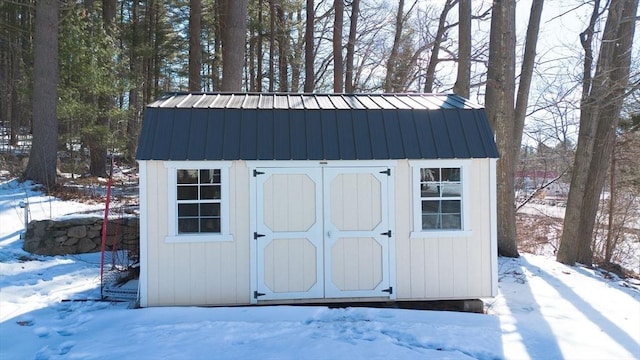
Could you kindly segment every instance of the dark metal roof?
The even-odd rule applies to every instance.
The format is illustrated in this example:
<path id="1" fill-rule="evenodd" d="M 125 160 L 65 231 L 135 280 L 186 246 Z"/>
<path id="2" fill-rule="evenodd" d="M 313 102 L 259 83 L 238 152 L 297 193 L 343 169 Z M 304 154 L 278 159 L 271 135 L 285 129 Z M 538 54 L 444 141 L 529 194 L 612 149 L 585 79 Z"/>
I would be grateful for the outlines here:
<path id="1" fill-rule="evenodd" d="M 425 94 L 353 94 L 182 93 L 167 95 L 147 105 L 137 153 L 137 160 L 332 160 L 498 158 L 498 152 L 483 108 L 457 95 Z"/>

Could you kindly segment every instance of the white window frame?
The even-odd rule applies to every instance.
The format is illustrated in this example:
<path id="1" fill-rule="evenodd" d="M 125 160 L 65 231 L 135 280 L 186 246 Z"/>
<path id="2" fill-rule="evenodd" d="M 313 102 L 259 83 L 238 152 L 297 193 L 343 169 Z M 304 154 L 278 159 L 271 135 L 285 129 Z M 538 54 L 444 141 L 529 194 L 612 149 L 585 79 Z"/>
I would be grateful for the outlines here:
<path id="1" fill-rule="evenodd" d="M 452 237 L 468 237 L 472 236 L 472 230 L 470 229 L 469 212 L 469 187 L 470 181 L 469 176 L 471 160 L 413 160 L 409 162 L 411 167 L 411 173 L 413 217 L 412 231 L 410 235 L 411 238 L 429 238 Z M 420 188 L 420 170 L 423 168 L 460 168 L 461 186 L 461 229 L 422 229 L 422 198 Z"/>
<path id="2" fill-rule="evenodd" d="M 233 241 L 233 237 L 230 231 L 230 213 L 229 209 L 230 201 L 230 190 L 229 169 L 233 163 L 229 161 L 167 161 L 164 164 L 167 169 L 167 185 L 168 207 L 167 211 L 168 217 L 168 232 L 165 241 L 169 243 L 202 242 L 212 242 Z M 177 209 L 178 205 L 177 196 L 177 170 L 206 170 L 208 169 L 219 169 L 221 178 L 220 221 L 220 233 L 194 233 L 182 234 L 178 233 L 178 224 Z"/>

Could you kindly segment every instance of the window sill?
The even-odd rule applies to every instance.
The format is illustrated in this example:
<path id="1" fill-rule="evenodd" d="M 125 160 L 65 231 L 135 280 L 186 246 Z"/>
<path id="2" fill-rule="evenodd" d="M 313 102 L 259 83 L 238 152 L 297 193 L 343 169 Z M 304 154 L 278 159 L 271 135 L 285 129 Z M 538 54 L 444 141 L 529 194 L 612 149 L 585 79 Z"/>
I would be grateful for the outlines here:
<path id="1" fill-rule="evenodd" d="M 469 230 L 437 230 L 433 231 L 414 231 L 410 233 L 410 239 L 419 238 L 442 238 L 446 237 L 467 238 L 473 236 L 473 231 Z"/>
<path id="2" fill-rule="evenodd" d="M 164 239 L 166 243 L 191 243 L 214 242 L 230 242 L 234 240 L 232 234 L 199 234 L 195 235 L 184 235 L 168 236 Z"/>

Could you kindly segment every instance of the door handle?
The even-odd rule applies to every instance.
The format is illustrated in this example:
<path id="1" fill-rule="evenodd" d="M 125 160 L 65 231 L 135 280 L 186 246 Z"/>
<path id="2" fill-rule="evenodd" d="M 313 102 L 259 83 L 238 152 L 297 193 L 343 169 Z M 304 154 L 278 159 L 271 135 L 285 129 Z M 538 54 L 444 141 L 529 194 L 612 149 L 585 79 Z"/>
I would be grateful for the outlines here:
<path id="1" fill-rule="evenodd" d="M 332 237 L 332 232 L 330 231 L 327 232 L 327 237 L 330 238 Z"/>

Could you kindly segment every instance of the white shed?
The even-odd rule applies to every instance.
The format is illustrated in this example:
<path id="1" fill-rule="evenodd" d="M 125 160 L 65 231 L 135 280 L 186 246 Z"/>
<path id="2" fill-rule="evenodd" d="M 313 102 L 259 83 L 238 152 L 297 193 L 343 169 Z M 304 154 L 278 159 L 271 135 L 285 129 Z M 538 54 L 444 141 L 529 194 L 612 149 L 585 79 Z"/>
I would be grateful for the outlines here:
<path id="1" fill-rule="evenodd" d="M 407 301 L 466 299 L 494 296 L 497 292 L 497 269 L 495 167 L 498 154 L 483 108 L 455 95 L 415 94 L 344 95 L 340 94 L 280 94 L 183 93 L 167 95 L 147 106 L 137 154 L 140 170 L 140 227 L 141 243 L 140 306 L 229 305 L 280 303 Z"/>

